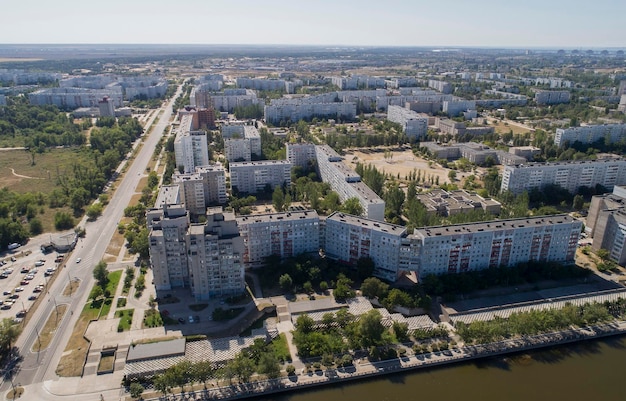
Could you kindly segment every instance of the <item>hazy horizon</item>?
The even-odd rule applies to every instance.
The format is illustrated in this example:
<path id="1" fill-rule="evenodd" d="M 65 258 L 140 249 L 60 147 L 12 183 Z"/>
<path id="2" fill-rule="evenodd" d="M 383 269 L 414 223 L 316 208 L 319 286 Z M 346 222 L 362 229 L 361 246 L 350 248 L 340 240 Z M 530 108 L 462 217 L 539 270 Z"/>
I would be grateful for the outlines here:
<path id="1" fill-rule="evenodd" d="M 84 2 L 76 0 L 62 0 L 58 2 L 38 2 L 26 0 L 12 3 L 3 10 L 3 23 L 0 27 L 0 43 L 16 45 L 140 44 L 145 45 L 236 45 L 378 47 L 507 48 L 586 49 L 626 48 L 626 25 L 622 22 L 626 11 L 626 2 L 613 0 L 598 0 L 594 2 L 555 0 L 549 1 L 529 0 L 508 5 L 495 0 L 448 0 L 447 7 L 422 0 L 409 1 L 390 0 L 382 4 L 369 0 L 362 0 L 356 4 L 346 1 L 319 0 L 314 3 L 282 0 L 245 0 L 219 5 L 209 1 L 189 0 L 180 6 L 164 0 L 110 0 L 105 3 Z"/>

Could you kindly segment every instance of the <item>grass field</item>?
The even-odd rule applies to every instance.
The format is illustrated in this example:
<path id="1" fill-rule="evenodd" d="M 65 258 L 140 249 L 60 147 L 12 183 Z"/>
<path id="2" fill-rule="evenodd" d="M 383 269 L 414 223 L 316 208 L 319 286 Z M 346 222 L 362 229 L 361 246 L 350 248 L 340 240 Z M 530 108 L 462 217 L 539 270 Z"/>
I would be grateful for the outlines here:
<path id="1" fill-rule="evenodd" d="M 0 151 L 0 188 L 6 187 L 8 189 L 19 193 L 40 192 L 47 195 L 57 188 L 58 177 L 69 171 L 74 163 L 91 163 L 88 155 L 79 148 L 50 149 L 42 154 L 36 153 L 34 157 L 34 164 L 30 153 L 24 150 L 6 150 Z M 58 212 L 66 212 L 72 214 L 73 210 L 69 207 L 50 209 L 46 201 L 40 208 L 40 212 L 37 217 L 42 221 L 44 232 L 54 232 L 54 215 Z"/>
<path id="2" fill-rule="evenodd" d="M 510 131 L 512 131 L 514 135 L 523 134 L 533 131 L 532 129 L 526 128 L 521 125 L 522 124 L 518 125 L 513 123 L 508 123 L 500 121 L 492 120 L 489 124 L 494 127 L 496 133 L 507 133 Z"/>
<path id="3" fill-rule="evenodd" d="M 121 331 L 126 331 L 130 330 L 130 329 L 132 322 L 134 311 L 134 309 L 121 309 L 123 310 L 118 310 L 115 312 L 115 316 L 121 319 L 118 325 L 118 332 Z"/>

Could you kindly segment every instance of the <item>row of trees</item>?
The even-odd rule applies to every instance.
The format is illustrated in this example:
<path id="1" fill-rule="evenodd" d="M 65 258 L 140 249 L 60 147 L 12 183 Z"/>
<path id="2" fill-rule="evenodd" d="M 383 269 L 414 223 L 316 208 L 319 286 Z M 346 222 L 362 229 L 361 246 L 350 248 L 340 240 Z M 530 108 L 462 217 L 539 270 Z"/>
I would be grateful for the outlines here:
<path id="1" fill-rule="evenodd" d="M 518 336 L 524 336 L 566 329 L 572 326 L 580 327 L 608 321 L 614 318 L 609 312 L 617 303 L 623 314 L 625 300 L 621 300 L 616 303 L 609 303 L 603 304 L 595 303 L 578 306 L 567 304 L 561 309 L 535 310 L 512 314 L 507 320 L 499 317 L 490 321 L 477 321 L 467 324 L 460 322 L 456 323 L 457 332 L 466 343 L 487 343 Z"/>

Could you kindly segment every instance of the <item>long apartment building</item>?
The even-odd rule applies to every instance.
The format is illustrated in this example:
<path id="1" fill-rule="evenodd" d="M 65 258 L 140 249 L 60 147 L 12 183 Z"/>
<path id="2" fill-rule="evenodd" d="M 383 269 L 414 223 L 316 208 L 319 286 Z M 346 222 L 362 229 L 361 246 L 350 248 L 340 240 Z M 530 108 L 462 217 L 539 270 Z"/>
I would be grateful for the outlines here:
<path id="1" fill-rule="evenodd" d="M 272 101 L 271 105 L 266 105 L 264 109 L 264 117 L 265 121 L 271 124 L 279 124 L 284 121 L 296 122 L 300 120 L 309 120 L 313 118 L 329 118 L 344 121 L 350 121 L 355 119 L 357 111 L 355 103 L 327 102 L 329 103 L 313 103 L 303 102 L 299 99 L 294 99 L 289 102 L 276 102 Z"/>
<path id="2" fill-rule="evenodd" d="M 229 162 L 240 161 L 250 161 L 261 157 L 261 139 L 260 134 L 256 127 L 249 125 L 222 125 L 222 136 L 224 140 L 224 145 L 225 157 Z"/>
<path id="3" fill-rule="evenodd" d="M 390 105 L 388 108 L 387 116 L 387 120 L 397 123 L 401 125 L 405 134 L 410 138 L 414 140 L 423 138 L 426 136 L 428 127 L 428 118 L 420 115 L 412 110 L 403 107 Z"/>
<path id="4" fill-rule="evenodd" d="M 575 142 L 579 142 L 585 144 L 590 144 L 600 140 L 608 140 L 609 143 L 614 143 L 626 138 L 626 124 L 605 124 L 603 125 L 592 125 L 568 128 L 564 129 L 558 127 L 555 134 L 555 144 L 558 146 L 563 146 L 567 143 L 572 144 Z"/>
<path id="5" fill-rule="evenodd" d="M 237 218 L 237 223 L 244 242 L 244 249 L 243 262 L 252 267 L 262 265 L 266 257 L 276 255 L 282 258 L 291 257 L 306 253 L 318 252 L 320 248 L 320 219 L 315 209 L 306 211 L 294 211 L 279 213 L 243 216 Z"/>
<path id="6" fill-rule="evenodd" d="M 190 173 L 194 171 L 197 166 L 209 165 L 208 147 L 206 133 L 203 131 L 197 131 L 193 130 L 194 119 L 190 113 L 182 115 L 175 139 L 174 144 L 175 157 L 177 166 L 183 166 L 185 173 Z"/>
<path id="7" fill-rule="evenodd" d="M 228 199 L 226 190 L 225 173 L 224 168 L 220 163 L 196 167 L 194 173 L 183 173 L 175 172 L 172 178 L 172 182 L 181 188 L 181 201 L 192 214 L 204 214 L 208 206 L 226 203 Z"/>
<path id="8" fill-rule="evenodd" d="M 260 107 L 264 105 L 264 100 L 257 97 L 256 93 L 252 90 L 244 89 L 226 89 L 222 92 L 216 92 L 211 90 L 211 86 L 207 86 L 207 83 L 193 89 L 190 95 L 190 103 L 194 106 L 200 108 L 213 108 L 218 111 L 232 113 L 236 107 L 243 107 L 256 105 Z"/>
<path id="9" fill-rule="evenodd" d="M 233 213 L 223 213 L 221 208 L 208 209 L 206 216 L 208 221 L 204 224 L 190 224 L 189 215 L 182 204 L 169 205 L 165 199 L 161 208 L 150 209 L 147 213 L 147 222 L 149 230 L 149 244 L 150 258 L 154 276 L 154 284 L 157 291 L 166 291 L 176 288 L 189 288 L 192 294 L 198 301 L 220 296 L 240 294 L 245 289 L 243 257 L 244 246 Z"/>
<path id="10" fill-rule="evenodd" d="M 264 191 L 267 186 L 271 187 L 272 191 L 276 186 L 284 186 L 288 187 L 291 183 L 291 163 L 287 160 L 263 160 L 265 161 L 243 162 L 235 162 L 229 164 L 229 169 L 231 181 L 231 187 L 235 192 L 251 194 Z"/>
<path id="11" fill-rule="evenodd" d="M 107 96 L 116 108 L 123 106 L 123 95 L 121 86 L 114 86 L 104 89 L 70 88 L 53 88 L 39 89 L 27 95 L 31 105 L 54 105 L 62 109 L 75 109 L 83 107 L 98 107 L 98 102 Z"/>
<path id="12" fill-rule="evenodd" d="M 586 221 L 585 229 L 593 239 L 592 248 L 595 251 L 602 249 L 608 250 L 610 259 L 622 266 L 626 264 L 626 187 L 620 186 L 615 186 L 612 193 L 609 193 L 592 197 L 591 203 Z"/>
<path id="13" fill-rule="evenodd" d="M 360 258 L 368 257 L 372 259 L 375 265 L 374 275 L 385 280 L 393 281 L 397 278 L 400 255 L 399 251 L 402 240 L 406 235 L 406 228 L 366 218 L 336 212 L 325 219 L 325 243 L 323 248 L 327 257 L 354 266 Z"/>
<path id="14" fill-rule="evenodd" d="M 583 223 L 567 215 L 555 215 L 543 217 L 502 220 L 447 226 L 429 227 L 416 229 L 412 235 L 413 242 L 419 249 L 414 251 L 420 256 L 414 260 L 418 263 L 417 270 L 420 277 L 430 274 L 436 275 L 486 269 L 492 267 L 510 267 L 524 262 L 533 261 L 570 263 L 574 261 L 577 244 Z"/>
<path id="15" fill-rule="evenodd" d="M 571 193 L 576 193 L 580 187 L 593 187 L 599 184 L 610 190 L 616 185 L 626 185 L 626 159 L 600 159 L 602 160 L 543 163 L 533 163 L 505 166 L 502 176 L 501 191 L 510 191 L 516 194 L 550 185 L 557 185 L 567 190 Z"/>
<path id="16" fill-rule="evenodd" d="M 310 145 L 315 146 L 315 150 L 318 173 L 323 182 L 329 183 L 332 189 L 339 194 L 339 198 L 343 202 L 351 198 L 357 198 L 363 209 L 363 215 L 371 219 L 379 221 L 384 221 L 384 216 L 385 202 L 364 183 L 359 175 L 343 163 L 343 158 L 328 145 Z"/>
<path id="17" fill-rule="evenodd" d="M 569 91 L 544 91 L 540 90 L 535 93 L 535 102 L 539 105 L 549 105 L 554 104 L 569 103 L 571 95 Z"/>

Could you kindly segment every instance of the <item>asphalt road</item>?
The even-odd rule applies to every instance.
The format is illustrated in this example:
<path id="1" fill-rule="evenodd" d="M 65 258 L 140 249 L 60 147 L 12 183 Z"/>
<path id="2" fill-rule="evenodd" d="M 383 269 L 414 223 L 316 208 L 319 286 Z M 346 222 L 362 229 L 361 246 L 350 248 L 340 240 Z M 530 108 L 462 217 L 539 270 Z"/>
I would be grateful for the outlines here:
<path id="1" fill-rule="evenodd" d="M 55 371 L 79 315 L 88 298 L 89 292 L 95 281 L 92 274 L 93 267 L 101 260 L 123 214 L 124 209 L 129 203 L 140 180 L 145 175 L 145 170 L 152 157 L 155 148 L 171 118 L 173 101 L 180 94 L 181 86 L 177 92 L 163 108 L 161 114 L 155 113 L 153 120 L 144 126 L 148 129 L 153 124 L 149 135 L 145 134 L 143 138 L 143 146 L 127 169 L 125 174 L 101 217 L 93 222 L 85 222 L 86 236 L 80 240 L 64 268 L 56 273 L 61 275 L 52 286 L 24 329 L 16 344 L 23 360 L 16 365 L 16 373 L 13 382 L 25 385 L 57 378 Z M 69 304 L 68 311 L 64 316 L 47 350 L 38 353 L 30 351 L 38 338 L 37 333 L 43 326 L 48 317 L 54 312 L 56 305 Z M 77 278 L 82 281 L 77 291 L 70 297 L 63 297 L 62 292 L 69 281 L 65 277 Z M 2 391 L 10 388 L 10 382 L 6 381 L 1 387 Z M 153 122 L 159 116 L 158 122 Z M 77 263 L 78 258 L 82 259 Z"/>

